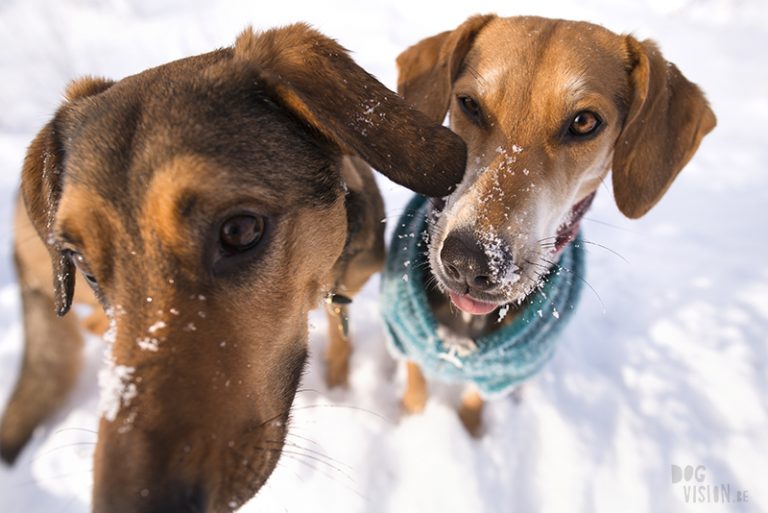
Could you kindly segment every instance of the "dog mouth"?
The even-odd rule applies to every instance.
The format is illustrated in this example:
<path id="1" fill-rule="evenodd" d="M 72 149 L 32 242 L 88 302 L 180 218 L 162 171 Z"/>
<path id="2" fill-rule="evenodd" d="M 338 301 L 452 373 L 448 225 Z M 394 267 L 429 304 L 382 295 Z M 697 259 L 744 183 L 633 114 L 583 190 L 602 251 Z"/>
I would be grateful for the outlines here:
<path id="1" fill-rule="evenodd" d="M 574 205 L 569 213 L 565 222 L 561 224 L 556 235 L 554 246 L 552 253 L 557 256 L 565 247 L 569 243 L 574 240 L 579 230 L 580 222 L 584 215 L 591 205 L 596 193 L 593 192 Z"/>
<path id="2" fill-rule="evenodd" d="M 479 292 L 468 286 L 457 288 L 453 281 L 445 277 L 440 265 L 433 272 L 439 284 L 454 306 L 466 314 L 482 316 L 490 314 L 500 308 L 504 309 L 511 304 L 521 304 L 534 291 L 538 288 L 551 269 L 556 268 L 560 253 L 576 238 L 582 218 L 591 205 L 595 195 L 594 191 L 574 205 L 558 228 L 555 236 L 549 241 L 554 241 L 542 246 L 545 252 L 539 257 L 525 259 L 529 266 L 523 267 L 514 264 L 510 261 L 504 262 L 504 267 L 513 267 L 516 280 L 506 280 L 496 285 L 495 290 Z M 434 220 L 440 215 L 446 204 L 445 199 L 430 199 L 431 216 Z M 510 272 L 496 272 L 509 278 Z M 503 297 L 494 297 L 501 293 L 503 291 Z"/>
<path id="3" fill-rule="evenodd" d="M 501 306 L 500 304 L 481 301 L 473 298 L 468 294 L 459 294 L 452 291 L 448 291 L 448 294 L 453 304 L 462 311 L 474 315 L 488 315 Z"/>

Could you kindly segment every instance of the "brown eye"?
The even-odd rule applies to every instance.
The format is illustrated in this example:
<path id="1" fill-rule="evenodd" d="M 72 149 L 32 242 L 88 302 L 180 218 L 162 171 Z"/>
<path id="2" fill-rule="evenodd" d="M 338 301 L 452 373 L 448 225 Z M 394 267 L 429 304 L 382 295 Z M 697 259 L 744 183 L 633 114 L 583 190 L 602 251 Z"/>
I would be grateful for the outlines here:
<path id="1" fill-rule="evenodd" d="M 601 124 L 601 120 L 595 113 L 588 111 L 582 111 L 574 117 L 568 129 L 570 134 L 577 136 L 586 136 L 595 132 Z"/>
<path id="2" fill-rule="evenodd" d="M 264 233 L 265 221 L 263 217 L 251 215 L 238 215 L 228 219 L 222 224 L 219 235 L 222 246 L 227 251 L 235 253 L 244 251 L 253 247 L 260 241 Z"/>
<path id="3" fill-rule="evenodd" d="M 476 100 L 469 96 L 460 95 L 462 96 L 457 96 L 457 100 L 462 111 L 475 122 L 478 123 L 482 120 L 482 113 L 479 105 Z"/>
<path id="4" fill-rule="evenodd" d="M 97 281 L 85 259 L 82 254 L 72 250 L 67 250 L 67 254 L 72 262 L 81 273 L 86 280 L 88 282 L 93 286 L 97 285 Z"/>

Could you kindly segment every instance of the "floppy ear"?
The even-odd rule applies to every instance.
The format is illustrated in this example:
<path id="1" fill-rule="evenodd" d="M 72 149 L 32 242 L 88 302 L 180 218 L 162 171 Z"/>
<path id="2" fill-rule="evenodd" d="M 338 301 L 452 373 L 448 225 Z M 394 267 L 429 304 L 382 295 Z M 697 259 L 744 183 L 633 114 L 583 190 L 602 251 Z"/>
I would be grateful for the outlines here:
<path id="1" fill-rule="evenodd" d="M 446 196 L 461 180 L 465 169 L 466 147 L 462 140 L 446 128 L 434 123 L 380 83 L 355 63 L 340 45 L 304 24 L 296 24 L 287 27 L 255 34 L 250 28 L 239 36 L 235 45 L 235 58 L 255 66 L 260 77 L 276 94 L 276 100 L 344 150 L 352 150 L 379 171 L 394 181 L 417 192 L 431 196 Z"/>
<path id="2" fill-rule="evenodd" d="M 61 316 L 67 313 L 71 305 L 75 281 L 75 267 L 64 252 L 50 240 L 62 187 L 64 150 L 61 133 L 70 103 L 87 96 L 97 94 L 111 86 L 113 82 L 98 78 L 86 77 L 70 83 L 65 93 L 65 103 L 59 108 L 54 117 L 37 135 L 28 148 L 23 164 L 21 184 L 22 197 L 29 217 L 49 251 L 52 261 L 54 281 L 54 296 L 57 314 Z"/>
<path id="3" fill-rule="evenodd" d="M 716 126 L 716 118 L 701 90 L 682 75 L 675 65 L 666 61 L 654 43 L 649 40 L 640 42 L 628 35 L 626 39 L 630 58 L 634 61 L 630 73 L 631 99 L 625 123 L 617 141 L 613 161 L 613 190 L 618 207 L 628 218 L 638 218 L 648 212 L 663 196 L 675 178 L 696 152 L 703 137 Z"/>
<path id="4" fill-rule="evenodd" d="M 488 22 L 497 17 L 493 15 L 478 15 L 470 18 L 453 31 L 447 31 L 425 39 L 403 51 L 397 58 L 398 72 L 398 93 L 434 121 L 442 123 L 449 107 L 453 82 L 460 71 L 462 63 L 473 43 L 476 36 Z"/>

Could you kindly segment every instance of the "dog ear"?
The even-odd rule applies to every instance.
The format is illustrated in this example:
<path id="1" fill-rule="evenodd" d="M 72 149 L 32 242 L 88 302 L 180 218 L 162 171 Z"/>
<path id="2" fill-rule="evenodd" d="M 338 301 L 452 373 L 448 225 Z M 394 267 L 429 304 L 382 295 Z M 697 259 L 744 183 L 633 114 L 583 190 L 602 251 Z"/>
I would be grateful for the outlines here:
<path id="1" fill-rule="evenodd" d="M 648 212 L 663 196 L 675 178 L 696 152 L 703 137 L 716 126 L 716 118 L 701 90 L 682 75 L 675 65 L 666 61 L 654 43 L 649 40 L 640 42 L 630 36 L 626 36 L 628 50 L 631 61 L 630 82 L 632 94 L 625 123 L 617 140 L 613 161 L 613 186 L 616 202 L 622 213 L 630 218 L 638 218 Z"/>
<path id="2" fill-rule="evenodd" d="M 466 147 L 462 140 L 448 129 L 431 121 L 422 113 L 413 108 L 357 65 L 340 45 L 304 24 L 297 24 L 256 34 L 250 28 L 239 36 L 235 45 L 235 58 L 256 67 L 258 75 L 275 94 L 277 102 L 310 125 L 314 129 L 349 153 L 355 152 L 379 171 L 394 181 L 417 192 L 431 196 L 446 196 L 461 180 L 465 169 Z"/>
<path id="3" fill-rule="evenodd" d="M 97 94 L 111 86 L 114 82 L 92 77 L 86 77 L 70 83 L 65 93 L 65 103 L 60 107 L 51 121 L 44 126 L 29 146 L 23 164 L 21 184 L 21 191 L 27 212 L 38 233 L 48 248 L 52 261 L 54 281 L 54 296 L 57 314 L 61 316 L 67 313 L 71 305 L 75 281 L 75 271 L 74 266 L 66 254 L 50 240 L 62 187 L 64 151 L 62 132 L 64 122 L 71 104 L 79 99 Z"/>
<path id="4" fill-rule="evenodd" d="M 403 51 L 397 58 L 398 72 L 398 93 L 433 120 L 441 124 L 449 108 L 452 87 L 453 83 L 461 69 L 461 65 L 477 35 L 487 23 L 497 17 L 493 15 L 478 15 L 470 18 L 453 31 L 447 31 L 425 39 Z"/>

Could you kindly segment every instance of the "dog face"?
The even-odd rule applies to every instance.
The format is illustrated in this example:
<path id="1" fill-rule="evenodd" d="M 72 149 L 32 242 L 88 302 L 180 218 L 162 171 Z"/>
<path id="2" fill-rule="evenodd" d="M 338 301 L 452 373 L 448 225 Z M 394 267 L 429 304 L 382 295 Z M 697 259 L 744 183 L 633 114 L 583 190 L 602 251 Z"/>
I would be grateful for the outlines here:
<path id="1" fill-rule="evenodd" d="M 109 314 L 111 354 L 102 381 L 102 416 L 95 456 L 94 512 L 232 511 L 259 490 L 276 465 L 284 440 L 289 412 L 306 358 L 307 316 L 332 281 L 330 274 L 345 245 L 347 220 L 340 169 L 342 153 L 354 151 L 394 180 L 427 194 L 445 194 L 459 181 L 464 170 L 465 146 L 458 138 L 407 105 L 353 63 L 341 46 L 301 24 L 258 34 L 246 31 L 232 48 L 172 63 L 116 82 L 88 78 L 70 85 L 65 103 L 31 145 L 23 168 L 22 191 L 30 219 L 47 244 L 53 261 L 58 312 L 65 315 L 72 299 L 76 267 Z"/>
<path id="2" fill-rule="evenodd" d="M 422 41 L 399 56 L 399 92 L 437 121 L 450 111 L 450 125 L 468 144 L 468 159 L 464 180 L 448 199 L 431 232 L 430 261 L 433 272 L 459 308 L 473 314 L 486 314 L 502 304 L 522 302 L 553 265 L 558 251 L 576 235 L 578 219 L 611 168 L 617 205 L 627 217 L 641 217 L 658 201 L 697 148 L 702 137 L 715 126 L 715 118 L 700 90 L 682 76 L 674 65 L 666 62 L 652 42 L 642 42 L 587 23 L 528 17 L 500 19 L 494 16 L 477 16 L 456 29 Z"/>

